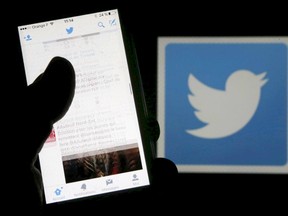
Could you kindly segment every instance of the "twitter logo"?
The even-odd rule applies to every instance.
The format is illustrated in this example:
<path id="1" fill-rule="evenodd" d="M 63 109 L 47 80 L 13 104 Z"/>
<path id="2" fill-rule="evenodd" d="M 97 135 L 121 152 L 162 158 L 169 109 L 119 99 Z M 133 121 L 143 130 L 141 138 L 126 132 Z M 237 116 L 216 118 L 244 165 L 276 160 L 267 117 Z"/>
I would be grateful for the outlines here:
<path id="1" fill-rule="evenodd" d="M 66 30 L 67 34 L 71 34 L 73 31 L 73 27 L 68 27 L 70 28 L 66 28 Z"/>
<path id="2" fill-rule="evenodd" d="M 162 133 L 158 145 L 161 156 L 171 159 L 178 167 L 180 171 L 183 166 L 186 172 L 198 165 L 201 172 L 203 167 L 212 169 L 216 167 L 231 166 L 228 170 L 234 170 L 235 167 L 243 169 L 256 166 L 282 167 L 288 164 L 288 143 L 287 139 L 288 123 L 287 119 L 288 101 L 287 85 L 288 75 L 288 41 L 282 41 L 277 38 L 264 41 L 260 38 L 230 38 L 226 42 L 226 38 L 221 38 L 221 43 L 213 42 L 214 38 L 196 40 L 185 38 L 181 42 L 177 37 L 163 38 L 159 52 L 159 62 L 157 110 L 158 119 Z M 163 56 L 160 54 L 163 50 Z"/>
<path id="3" fill-rule="evenodd" d="M 251 119 L 255 113 L 259 104 L 261 93 L 261 89 L 269 79 L 265 79 L 266 71 L 257 75 L 248 70 L 237 70 L 230 75 L 226 81 L 225 90 L 220 90 L 206 85 L 200 81 L 192 74 L 189 75 L 188 84 L 191 94 L 188 95 L 188 99 L 191 105 L 196 109 L 195 114 L 198 119 L 206 124 L 205 126 L 198 129 L 186 130 L 190 134 L 198 137 L 209 138 L 222 138 L 235 133 L 244 127 Z"/>

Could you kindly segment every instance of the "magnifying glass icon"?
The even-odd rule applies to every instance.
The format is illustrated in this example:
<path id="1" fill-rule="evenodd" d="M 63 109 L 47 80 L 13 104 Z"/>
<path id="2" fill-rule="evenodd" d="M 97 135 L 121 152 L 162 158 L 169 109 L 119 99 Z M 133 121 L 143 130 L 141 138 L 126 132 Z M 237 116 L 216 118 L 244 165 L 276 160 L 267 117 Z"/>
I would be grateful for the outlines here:
<path id="1" fill-rule="evenodd" d="M 102 28 L 105 28 L 104 24 L 102 23 L 104 22 L 98 22 L 98 26 Z"/>

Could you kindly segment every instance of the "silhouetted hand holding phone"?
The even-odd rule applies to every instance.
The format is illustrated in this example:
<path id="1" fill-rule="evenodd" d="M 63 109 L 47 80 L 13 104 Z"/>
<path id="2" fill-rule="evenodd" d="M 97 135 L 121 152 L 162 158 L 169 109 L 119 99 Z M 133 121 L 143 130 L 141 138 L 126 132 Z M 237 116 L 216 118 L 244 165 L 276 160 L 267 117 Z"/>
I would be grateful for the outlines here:
<path id="1" fill-rule="evenodd" d="M 10 154 L 9 162 L 5 164 L 4 174 L 5 190 L 5 199 L 8 204 L 10 212 L 18 211 L 37 215 L 43 200 L 42 193 L 42 187 L 41 176 L 37 162 L 37 156 L 52 129 L 53 124 L 65 115 L 73 99 L 75 86 L 75 76 L 74 69 L 70 62 L 63 58 L 59 57 L 55 57 L 51 61 L 45 71 L 30 85 L 20 91 L 14 92 L 13 89 L 11 94 L 5 103 L 4 112 L 5 113 L 4 130 L 5 137 L 9 140 L 3 147 L 7 158 Z M 22 205 L 20 209 L 17 208 L 18 204 Z"/>
<path id="2" fill-rule="evenodd" d="M 46 69 L 35 81 L 20 92 L 16 92 L 10 98 L 4 111 L 8 121 L 4 121 L 5 127 L 4 133 L 11 141 L 4 145 L 5 153 L 13 154 L 3 166 L 5 167 L 3 175 L 4 176 L 5 206 L 11 214 L 20 212 L 24 214 L 35 215 L 46 214 L 43 201 L 43 190 L 39 166 L 37 162 L 38 158 L 38 154 L 49 135 L 51 131 L 53 124 L 62 118 L 68 110 L 73 100 L 75 88 L 75 73 L 72 64 L 64 58 L 60 57 L 54 57 L 50 62 Z M 165 194 L 166 189 L 171 191 L 171 184 L 176 182 L 178 172 L 173 162 L 163 158 L 158 158 L 153 161 L 152 170 L 152 186 L 150 191 L 142 195 L 140 194 L 133 195 L 127 194 L 119 195 L 120 205 L 127 201 L 136 203 L 135 198 L 145 199 L 151 196 L 151 200 L 161 194 Z M 152 129 L 155 125 L 155 130 L 160 130 L 156 121 L 152 122 L 150 119 L 150 125 Z M 75 209 L 60 209 L 69 212 L 75 210 L 80 206 L 75 205 Z M 114 200 L 104 199 L 103 203 L 110 201 L 114 202 Z M 93 207 L 94 203 L 89 203 L 87 207 Z M 20 209 L 17 207 L 20 203 Z M 55 211 L 59 210 L 55 207 Z"/>

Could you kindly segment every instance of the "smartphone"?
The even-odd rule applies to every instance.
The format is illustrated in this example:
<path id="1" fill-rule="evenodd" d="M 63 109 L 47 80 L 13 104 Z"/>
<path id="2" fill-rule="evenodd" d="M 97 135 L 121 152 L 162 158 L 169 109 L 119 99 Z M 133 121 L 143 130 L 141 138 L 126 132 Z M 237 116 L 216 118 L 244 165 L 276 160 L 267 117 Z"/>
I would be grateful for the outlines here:
<path id="1" fill-rule="evenodd" d="M 86 14 L 18 26 L 18 30 L 27 83 L 28 86 L 44 71 L 51 59 L 55 56 L 60 56 L 69 60 L 75 69 L 76 79 L 76 85 L 75 94 L 71 105 L 64 117 L 54 124 L 51 132 L 39 154 L 39 162 L 43 180 L 45 200 L 46 204 L 59 203 L 86 198 L 105 196 L 129 191 L 145 189 L 151 185 L 151 163 L 155 155 L 153 145 L 153 141 L 149 138 L 146 125 L 147 111 L 135 49 L 131 38 L 126 31 L 118 8 Z M 46 102 L 53 103 L 53 94 Z"/>

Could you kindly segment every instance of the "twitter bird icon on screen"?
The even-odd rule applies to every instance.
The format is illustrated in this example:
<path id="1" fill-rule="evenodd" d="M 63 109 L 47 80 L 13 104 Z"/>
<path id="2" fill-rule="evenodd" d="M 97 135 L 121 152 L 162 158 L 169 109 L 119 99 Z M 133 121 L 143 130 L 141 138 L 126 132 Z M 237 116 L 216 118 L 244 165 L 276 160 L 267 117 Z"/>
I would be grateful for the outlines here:
<path id="1" fill-rule="evenodd" d="M 66 28 L 67 35 L 68 34 L 72 34 L 72 33 L 74 29 L 73 27 L 68 27 L 70 28 Z"/>
<path id="2" fill-rule="evenodd" d="M 287 50 L 288 38 L 282 42 L 279 38 L 263 40 L 263 38 L 229 38 L 226 43 L 226 38 L 221 38 L 221 43 L 212 41 L 216 38 L 193 40 L 193 36 L 190 41 L 186 37 L 183 42 L 177 39 L 169 41 L 165 38 L 163 69 L 164 77 L 158 79 L 165 93 L 158 101 L 163 101 L 164 111 L 159 113 L 165 121 L 161 124 L 164 148 L 164 156 L 172 160 L 178 165 L 188 166 L 205 165 L 211 166 L 239 166 L 243 167 L 260 166 L 282 166 L 288 163 L 287 118 L 288 102 L 287 85 L 288 52 Z"/>
<path id="3" fill-rule="evenodd" d="M 196 109 L 195 114 L 198 119 L 206 124 L 205 126 L 198 129 L 186 130 L 190 134 L 198 137 L 209 138 L 221 138 L 233 134 L 241 129 L 250 121 L 258 107 L 261 96 L 261 89 L 269 79 L 265 79 L 266 71 L 257 75 L 248 70 L 238 70 L 230 74 L 226 82 L 225 90 L 220 90 L 206 85 L 200 81 L 192 74 L 189 75 L 188 84 L 191 94 L 188 95 L 188 99 L 191 105 Z"/>

